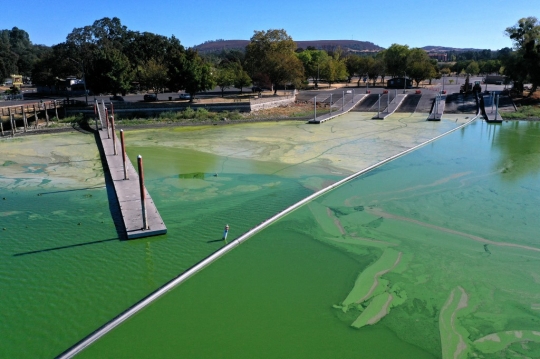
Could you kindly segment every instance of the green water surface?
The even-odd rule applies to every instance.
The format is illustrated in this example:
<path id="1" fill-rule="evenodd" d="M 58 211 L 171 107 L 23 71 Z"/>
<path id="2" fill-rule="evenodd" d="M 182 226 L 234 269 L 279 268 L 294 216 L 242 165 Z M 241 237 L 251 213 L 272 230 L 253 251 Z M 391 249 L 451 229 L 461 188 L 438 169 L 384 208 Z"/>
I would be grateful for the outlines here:
<path id="1" fill-rule="evenodd" d="M 166 295 L 85 350 L 79 357 L 150 358 L 188 357 L 193 358 L 311 358 L 478 358 L 540 357 L 540 245 L 538 235 L 540 231 L 540 182 L 540 127 L 537 123 L 515 122 L 492 125 L 477 121 L 466 128 L 367 174 L 315 200 L 264 230 Z"/>

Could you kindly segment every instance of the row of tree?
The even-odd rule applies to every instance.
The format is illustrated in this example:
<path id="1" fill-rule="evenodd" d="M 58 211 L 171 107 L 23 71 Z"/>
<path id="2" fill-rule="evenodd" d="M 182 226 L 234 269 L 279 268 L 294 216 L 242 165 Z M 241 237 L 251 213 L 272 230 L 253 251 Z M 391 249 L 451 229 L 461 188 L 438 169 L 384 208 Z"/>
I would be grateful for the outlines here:
<path id="1" fill-rule="evenodd" d="M 515 44 L 515 51 L 504 49 L 499 51 L 495 59 L 491 58 L 491 51 L 480 52 L 471 58 L 441 66 L 422 49 L 396 44 L 375 54 L 365 55 L 344 52 L 339 49 L 328 51 L 313 48 L 297 49 L 294 40 L 283 30 L 256 31 L 244 51 L 223 51 L 218 54 L 207 54 L 202 56 L 193 48 L 185 49 L 177 38 L 128 30 L 117 17 L 98 20 L 91 25 L 74 29 L 67 37 L 65 42 L 49 47 L 32 44 L 26 32 L 16 28 L 0 31 L 0 78 L 16 72 L 32 77 L 34 84 L 49 86 L 57 86 L 60 80 L 72 75 L 85 79 L 87 87 L 98 93 L 125 93 L 136 88 L 157 91 L 166 88 L 172 91 L 184 90 L 191 95 L 219 86 L 223 92 L 226 88 L 235 87 L 241 89 L 252 84 L 277 90 L 278 86 L 303 86 L 310 78 L 317 87 L 321 81 L 329 84 L 358 77 L 358 87 L 362 79 L 376 82 L 378 78 L 407 76 L 417 83 L 451 73 L 492 73 L 502 71 L 518 84 L 531 80 L 535 89 L 540 79 L 539 49 L 540 27 L 537 19 L 532 17 L 520 20 L 516 25 L 505 30 Z"/>

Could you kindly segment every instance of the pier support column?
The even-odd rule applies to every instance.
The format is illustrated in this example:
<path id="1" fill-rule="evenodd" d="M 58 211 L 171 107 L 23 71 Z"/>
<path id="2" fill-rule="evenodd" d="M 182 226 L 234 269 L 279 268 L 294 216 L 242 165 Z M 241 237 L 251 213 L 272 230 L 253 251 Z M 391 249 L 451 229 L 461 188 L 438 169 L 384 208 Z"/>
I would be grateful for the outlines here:
<path id="1" fill-rule="evenodd" d="M 46 120 L 47 128 L 49 125 L 49 118 L 47 110 L 46 102 L 43 103 L 44 111 L 44 112 Z"/>
<path id="2" fill-rule="evenodd" d="M 16 131 L 14 121 L 15 123 L 14 118 L 10 107 L 8 107 L 8 114 L 10 122 L 10 124 L 13 137 Z"/>
<path id="3" fill-rule="evenodd" d="M 141 203 L 142 211 L 143 225 L 142 229 L 145 230 L 149 229 L 148 226 L 147 214 L 146 209 L 146 200 L 144 182 L 144 177 L 143 164 L 142 157 L 140 154 L 137 159 L 138 159 L 139 184 L 140 186 Z"/>
<path id="4" fill-rule="evenodd" d="M 120 130 L 121 142 L 122 158 L 123 162 L 124 178 L 124 180 L 128 180 L 129 178 L 127 173 L 126 160 L 125 143 L 124 138 L 124 134 L 123 129 Z"/>
<path id="5" fill-rule="evenodd" d="M 35 104 L 33 105 L 34 115 L 34 121 L 35 121 L 34 125 L 37 130 L 38 124 L 38 115 Z"/>
<path id="6" fill-rule="evenodd" d="M 116 139 L 115 131 L 114 116 L 112 115 L 110 116 L 111 126 L 113 142 L 114 155 L 115 155 L 119 154 L 117 152 Z"/>

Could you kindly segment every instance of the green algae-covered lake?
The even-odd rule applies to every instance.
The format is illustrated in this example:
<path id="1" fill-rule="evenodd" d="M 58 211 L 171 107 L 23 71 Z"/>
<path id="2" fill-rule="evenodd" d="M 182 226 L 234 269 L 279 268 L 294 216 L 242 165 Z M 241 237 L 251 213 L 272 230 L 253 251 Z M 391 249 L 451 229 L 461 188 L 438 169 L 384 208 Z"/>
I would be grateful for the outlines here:
<path id="1" fill-rule="evenodd" d="M 278 221 L 180 286 L 85 350 L 79 357 L 319 357 L 404 358 L 540 356 L 540 277 L 536 274 L 540 257 L 538 218 L 540 146 L 540 128 L 537 123 L 513 122 L 495 126 L 476 121 L 462 130 L 377 169 L 325 195 Z M 317 189 L 377 160 L 373 153 L 389 152 L 398 139 L 409 147 L 452 126 L 455 120 L 425 125 L 415 117 L 374 123 L 371 135 L 365 135 L 368 120 L 348 129 L 341 119 L 327 127 L 278 124 L 289 131 L 290 140 L 271 136 L 272 125 L 248 125 L 234 129 L 208 129 L 165 134 L 163 130 L 133 132 L 134 144 L 127 149 L 130 157 L 143 153 L 148 187 L 168 227 L 168 235 L 137 241 L 119 241 L 99 170 L 99 159 L 90 136 L 81 139 L 79 134 L 65 135 L 73 142 L 66 153 L 54 146 L 55 165 L 26 152 L 35 164 L 22 164 L 12 157 L 3 162 L 0 216 L 2 223 L 0 278 L 0 357 L 53 357 L 159 286 L 223 245 L 219 240 L 224 223 L 230 224 L 233 238 Z M 71 151 L 75 145 L 84 148 L 76 162 Z M 44 181 L 39 171 L 51 171 L 51 182 Z M 238 136 L 235 142 L 218 141 L 226 135 Z M 310 134 L 305 143 L 300 134 L 309 131 L 329 131 Z M 357 145 L 353 160 L 347 147 Z M 349 164 L 339 164 L 349 156 Z"/>

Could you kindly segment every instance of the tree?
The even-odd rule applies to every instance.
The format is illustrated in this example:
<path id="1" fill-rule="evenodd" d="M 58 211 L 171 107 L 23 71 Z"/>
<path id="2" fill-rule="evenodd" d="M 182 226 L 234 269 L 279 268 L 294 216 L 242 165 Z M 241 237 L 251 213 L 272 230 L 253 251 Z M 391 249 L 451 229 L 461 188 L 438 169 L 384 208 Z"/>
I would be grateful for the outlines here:
<path id="1" fill-rule="evenodd" d="M 408 76 L 416 82 L 416 86 L 418 87 L 420 82 L 427 79 L 430 79 L 436 76 L 438 72 L 432 61 L 425 50 L 418 48 L 414 48 L 409 51 L 407 58 L 407 67 L 406 71 Z"/>
<path id="2" fill-rule="evenodd" d="M 183 84 L 183 67 L 186 61 L 186 53 L 184 47 L 181 45 L 179 40 L 173 36 L 169 39 L 169 43 L 167 49 L 167 55 L 164 60 L 167 67 L 168 78 L 169 80 L 167 86 L 169 90 L 175 92 L 185 88 Z"/>
<path id="3" fill-rule="evenodd" d="M 386 71 L 385 56 L 385 52 L 379 52 L 373 60 L 367 60 L 367 70 L 368 76 L 373 82 L 373 86 L 375 86 L 377 78 L 381 75 L 384 85 L 384 79 Z"/>
<path id="4" fill-rule="evenodd" d="M 518 86 L 522 87 L 524 79 L 522 77 L 523 73 L 520 65 L 524 66 L 527 70 L 527 76 L 530 80 L 532 84 L 530 95 L 535 92 L 540 83 L 540 23 L 536 17 L 527 17 L 519 20 L 517 24 L 506 29 L 506 33 L 514 43 L 514 48 L 516 51 L 517 58 L 512 56 L 507 59 L 508 63 L 505 63 L 505 71 L 515 82 L 519 82 Z"/>
<path id="5" fill-rule="evenodd" d="M 16 65 L 18 57 L 11 49 L 11 45 L 9 41 L 9 35 L 6 29 L 5 31 L 0 31 L 0 81 L 2 81 L 6 78 L 10 76 L 11 74 L 16 73 L 17 69 Z"/>
<path id="6" fill-rule="evenodd" d="M 466 71 L 469 74 L 476 75 L 480 72 L 480 68 L 478 63 L 475 61 L 473 61 L 467 66 Z"/>
<path id="7" fill-rule="evenodd" d="M 248 74 L 245 70 L 243 70 L 241 66 L 237 66 L 236 70 L 234 72 L 234 76 L 233 81 L 234 87 L 240 89 L 240 90 L 241 95 L 243 92 L 243 88 L 248 86 L 252 83 L 250 78 Z"/>
<path id="8" fill-rule="evenodd" d="M 234 80 L 235 74 L 233 69 L 228 66 L 223 66 L 225 67 L 218 68 L 216 69 L 216 73 L 215 80 L 218 87 L 220 87 L 222 93 L 222 97 L 224 97 L 224 90 L 234 85 Z"/>
<path id="9" fill-rule="evenodd" d="M 99 93 L 105 93 L 109 92 L 114 94 L 119 93 L 125 94 L 130 88 L 133 77 L 133 72 L 128 58 L 119 50 L 115 48 L 105 48 L 98 51 L 93 62 L 91 67 L 88 71 L 89 75 L 88 77 L 92 79 L 90 84 L 94 90 Z"/>
<path id="10" fill-rule="evenodd" d="M 335 52 L 334 56 L 330 57 L 328 61 L 326 61 L 321 71 L 321 78 L 325 81 L 331 86 L 334 82 L 347 78 L 348 73 L 347 75 L 347 71 L 344 59 L 340 57 L 340 52 Z"/>
<path id="11" fill-rule="evenodd" d="M 181 63 L 176 64 L 175 67 L 177 70 L 174 75 L 179 77 L 173 80 L 180 84 L 180 88 L 185 90 L 191 97 L 190 102 L 192 102 L 194 97 L 197 92 L 205 91 L 213 88 L 216 84 L 211 65 L 203 60 L 199 55 L 197 51 L 193 49 L 188 49 L 183 57 L 180 58 Z"/>
<path id="12" fill-rule="evenodd" d="M 168 81 L 167 70 L 166 66 L 154 59 L 150 59 L 143 65 L 141 70 L 140 75 L 141 80 L 146 88 L 151 88 L 157 94 L 161 88 L 162 90 Z"/>
<path id="13" fill-rule="evenodd" d="M 304 74 L 302 64 L 295 54 L 296 45 L 292 38 L 282 29 L 280 30 L 256 31 L 246 48 L 246 64 L 252 78 L 260 78 L 267 76 L 271 83 L 275 94 L 277 91 L 276 85 L 284 85 L 287 83 L 300 84 Z"/>
<path id="14" fill-rule="evenodd" d="M 326 51 L 322 50 L 311 49 L 307 49 L 297 54 L 297 56 L 302 63 L 304 68 L 304 74 L 306 78 L 310 78 L 314 81 L 315 88 L 318 88 L 318 82 L 320 75 L 320 68 L 328 61 L 329 57 Z"/>
<path id="15" fill-rule="evenodd" d="M 395 77 L 402 76 L 405 72 L 407 68 L 408 60 L 408 56 L 410 51 L 407 45 L 392 44 L 389 48 L 383 51 L 384 53 L 385 64 L 387 72 L 390 76 Z"/>

